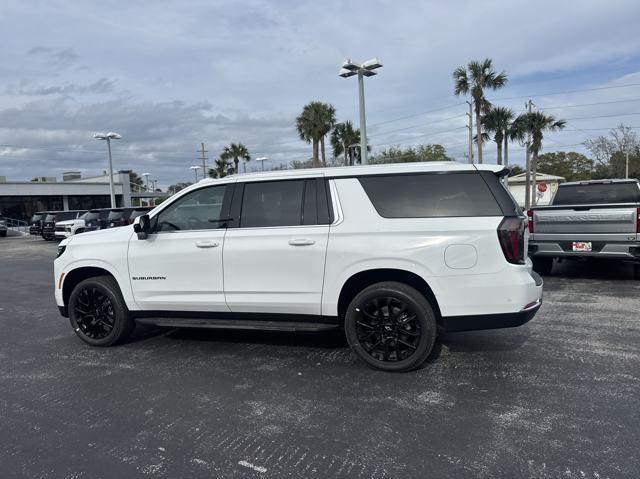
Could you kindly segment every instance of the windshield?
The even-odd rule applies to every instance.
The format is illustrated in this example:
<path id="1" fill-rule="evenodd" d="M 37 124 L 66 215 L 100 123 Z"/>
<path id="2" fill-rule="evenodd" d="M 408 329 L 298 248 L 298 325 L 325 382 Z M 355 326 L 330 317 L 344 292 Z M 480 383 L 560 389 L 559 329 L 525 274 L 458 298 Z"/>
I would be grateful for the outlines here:
<path id="1" fill-rule="evenodd" d="M 77 218 L 77 212 L 58 212 L 55 218 L 56 221 L 64 221 Z"/>
<path id="2" fill-rule="evenodd" d="M 51 222 L 55 221 L 56 217 L 56 215 L 54 214 L 48 214 L 45 219 L 45 222 Z"/>
<path id="3" fill-rule="evenodd" d="M 116 211 L 111 211 L 108 216 L 108 219 L 111 220 L 115 220 L 120 219 L 124 217 L 124 210 L 114 210 Z"/>
<path id="4" fill-rule="evenodd" d="M 31 220 L 32 222 L 36 222 L 42 220 L 44 215 L 40 214 L 34 214 Z"/>
<path id="5" fill-rule="evenodd" d="M 604 204 L 625 203 L 640 203 L 640 189 L 637 183 L 633 182 L 627 183 L 593 183 L 570 185 L 560 185 L 552 203 L 554 205 Z"/>

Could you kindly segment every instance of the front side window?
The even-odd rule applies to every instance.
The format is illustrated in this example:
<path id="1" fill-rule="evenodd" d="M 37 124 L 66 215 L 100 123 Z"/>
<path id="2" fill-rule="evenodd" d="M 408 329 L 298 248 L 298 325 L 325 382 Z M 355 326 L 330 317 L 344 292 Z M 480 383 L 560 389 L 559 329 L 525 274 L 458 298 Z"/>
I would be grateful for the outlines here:
<path id="1" fill-rule="evenodd" d="M 304 180 L 288 180 L 286 181 L 275 181 L 251 183 L 245 184 L 242 205 L 240 227 L 246 228 L 251 227 L 297 226 L 302 224 L 302 220 L 304 185 Z"/>
<path id="2" fill-rule="evenodd" d="M 189 230 L 199 230 L 216 229 L 222 226 L 221 217 L 222 207 L 226 186 L 219 186 L 205 187 L 189 193 L 176 201 L 163 210 L 156 216 L 157 220 L 155 230 L 161 232 L 165 232 Z"/>

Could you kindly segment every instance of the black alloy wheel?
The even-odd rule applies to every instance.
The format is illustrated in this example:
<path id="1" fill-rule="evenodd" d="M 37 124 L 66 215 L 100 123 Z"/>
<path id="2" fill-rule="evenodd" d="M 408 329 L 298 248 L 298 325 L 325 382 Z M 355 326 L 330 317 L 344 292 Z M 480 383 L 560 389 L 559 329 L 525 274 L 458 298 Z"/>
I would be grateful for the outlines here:
<path id="1" fill-rule="evenodd" d="M 345 331 L 349 344 L 357 355 L 371 366 L 387 371 L 408 371 L 419 367 L 426 359 L 433 348 L 436 335 L 436 322 L 432 307 L 425 297 L 415 289 L 403 283 L 391 282 L 384 282 L 369 286 L 359 293 L 351 302 L 345 314 Z"/>
<path id="2" fill-rule="evenodd" d="M 378 360 L 388 362 L 394 362 L 406 360 L 417 351 L 421 337 L 421 327 L 415 312 L 402 300 L 389 296 L 377 296 L 355 309 L 360 316 L 356 323 L 356 334 L 359 342 L 368 355 Z"/>
<path id="3" fill-rule="evenodd" d="M 117 283 L 113 277 L 107 276 L 97 276 L 85 280 L 76 285 L 71 294 L 68 303 L 69 317 L 72 327 L 80 339 L 89 344 L 96 346 L 109 346 L 117 343 L 125 339 L 133 329 L 134 325 Z"/>
<path id="4" fill-rule="evenodd" d="M 79 292 L 74 306 L 75 318 L 78 327 L 83 334 L 92 339 L 98 340 L 106 338 L 114 329 L 116 318 L 113 304 L 108 296 L 101 291 L 94 287 L 86 287 Z"/>

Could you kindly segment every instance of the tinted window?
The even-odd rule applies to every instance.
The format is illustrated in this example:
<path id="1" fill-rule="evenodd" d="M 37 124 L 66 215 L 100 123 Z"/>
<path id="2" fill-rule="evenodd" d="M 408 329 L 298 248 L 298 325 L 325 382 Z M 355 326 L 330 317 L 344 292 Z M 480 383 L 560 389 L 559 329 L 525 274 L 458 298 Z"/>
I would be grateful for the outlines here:
<path id="1" fill-rule="evenodd" d="M 552 203 L 554 205 L 604 204 L 611 203 L 636 203 L 640 202 L 640 190 L 637 183 L 605 183 L 607 184 L 560 185 Z"/>
<path id="2" fill-rule="evenodd" d="M 64 221 L 74 219 L 76 219 L 78 215 L 78 212 L 58 212 L 55 217 L 55 221 Z"/>
<path id="3" fill-rule="evenodd" d="M 220 217 L 226 186 L 214 186 L 196 190 L 190 193 L 173 203 L 157 215 L 157 220 L 156 231 L 194 230 L 213 229 L 221 227 Z"/>
<path id="4" fill-rule="evenodd" d="M 89 212 L 84 216 L 85 221 L 89 221 L 98 219 L 100 215 L 100 212 Z"/>
<path id="5" fill-rule="evenodd" d="M 108 220 L 115 220 L 123 218 L 125 214 L 124 210 L 114 210 L 110 211 L 108 216 Z"/>
<path id="6" fill-rule="evenodd" d="M 35 222 L 39 221 L 43 219 L 43 215 L 41 215 L 37 214 L 33 216 L 31 220 L 33 222 Z"/>
<path id="7" fill-rule="evenodd" d="M 301 224 L 302 216 L 304 181 L 299 179 L 294 181 L 281 181 L 250 183 L 245 184 L 242 205 L 240 227 L 292 226 Z"/>
<path id="8" fill-rule="evenodd" d="M 502 216 L 502 212 L 492 194 L 481 176 L 475 173 L 455 173 L 453 174 L 433 174 L 366 176 L 359 179 L 362 185 L 377 211 L 382 216 L 388 218 L 438 217 L 485 216 Z"/>
<path id="9" fill-rule="evenodd" d="M 147 213 L 148 211 L 148 209 L 143 209 L 139 210 L 134 210 L 131 212 L 130 219 L 132 220 Z"/>

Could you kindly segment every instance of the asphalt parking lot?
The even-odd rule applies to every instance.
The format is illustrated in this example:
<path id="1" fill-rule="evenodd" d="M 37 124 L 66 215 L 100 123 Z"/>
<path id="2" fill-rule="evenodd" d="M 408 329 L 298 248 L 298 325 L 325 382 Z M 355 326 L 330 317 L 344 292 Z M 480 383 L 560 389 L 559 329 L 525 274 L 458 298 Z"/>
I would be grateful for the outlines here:
<path id="1" fill-rule="evenodd" d="M 452 334 L 441 338 L 435 352 L 423 369 L 403 375 L 373 371 L 354 358 L 341 336 L 138 329 L 132 342 L 110 349 L 92 349 L 77 339 L 66 320 L 58 315 L 53 296 L 52 262 L 57 245 L 36 238 L 0 240 L 0 474 L 2 478 L 199 477 L 363 477 L 491 477 L 609 478 L 640 477 L 640 282 L 633 280 L 630 266 L 563 263 L 545 282 L 545 304 L 531 323 L 516 329 Z"/>

